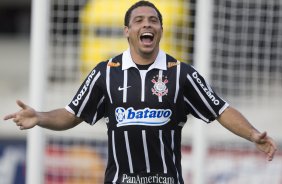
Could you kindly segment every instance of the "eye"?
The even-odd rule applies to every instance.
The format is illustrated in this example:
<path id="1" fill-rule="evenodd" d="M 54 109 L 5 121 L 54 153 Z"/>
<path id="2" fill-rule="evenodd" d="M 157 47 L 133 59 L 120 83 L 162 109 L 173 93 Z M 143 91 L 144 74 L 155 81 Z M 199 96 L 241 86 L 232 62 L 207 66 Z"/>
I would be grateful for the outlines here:
<path id="1" fill-rule="evenodd" d="M 137 17 L 136 19 L 135 17 L 135 22 L 139 23 L 142 22 L 142 18 L 141 17 Z"/>
<path id="2" fill-rule="evenodd" d="M 151 18 L 151 22 L 156 23 L 158 23 L 159 22 L 157 18 Z"/>

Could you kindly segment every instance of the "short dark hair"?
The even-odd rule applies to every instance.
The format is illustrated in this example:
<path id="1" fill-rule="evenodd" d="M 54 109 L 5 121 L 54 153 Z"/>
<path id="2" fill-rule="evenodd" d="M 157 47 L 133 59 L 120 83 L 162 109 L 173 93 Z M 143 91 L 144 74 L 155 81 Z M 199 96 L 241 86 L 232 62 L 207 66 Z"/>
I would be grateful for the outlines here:
<path id="1" fill-rule="evenodd" d="M 145 6 L 150 7 L 156 10 L 157 14 L 161 24 L 162 27 L 163 25 L 162 14 L 160 12 L 154 4 L 148 1 L 140 0 L 142 1 L 139 1 L 132 5 L 127 11 L 125 15 L 124 22 L 124 26 L 129 26 L 129 21 L 133 10 L 139 7 Z"/>

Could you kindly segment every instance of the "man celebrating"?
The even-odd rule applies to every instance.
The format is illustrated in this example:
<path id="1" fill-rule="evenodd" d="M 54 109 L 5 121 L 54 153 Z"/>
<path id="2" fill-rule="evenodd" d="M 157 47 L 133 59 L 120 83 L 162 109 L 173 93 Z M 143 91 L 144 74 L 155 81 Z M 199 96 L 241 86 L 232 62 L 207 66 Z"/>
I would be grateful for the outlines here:
<path id="1" fill-rule="evenodd" d="M 203 77 L 190 65 L 178 61 L 171 56 L 160 50 L 159 45 L 163 33 L 162 16 L 158 9 L 151 3 L 147 1 L 140 1 L 130 7 L 126 13 L 124 23 L 124 32 L 129 44 L 129 49 L 119 55 L 97 65 L 89 74 L 70 103 L 64 108 L 54 110 L 47 112 L 38 112 L 20 101 L 16 102 L 22 109 L 18 112 L 5 116 L 5 120 L 12 119 L 23 130 L 38 126 L 54 130 L 65 130 L 74 127 L 83 121 L 93 125 L 104 116 L 108 129 L 108 163 L 105 175 L 105 183 L 155 183 L 165 183 L 169 184 L 178 183 L 184 183 L 181 171 L 181 134 L 182 128 L 187 120 L 187 115 L 190 114 L 208 123 L 216 119 L 221 124 L 233 133 L 255 143 L 258 149 L 266 154 L 269 161 L 273 159 L 276 149 L 275 142 L 264 133 L 258 131 L 235 109 L 230 106 L 212 90 Z"/>

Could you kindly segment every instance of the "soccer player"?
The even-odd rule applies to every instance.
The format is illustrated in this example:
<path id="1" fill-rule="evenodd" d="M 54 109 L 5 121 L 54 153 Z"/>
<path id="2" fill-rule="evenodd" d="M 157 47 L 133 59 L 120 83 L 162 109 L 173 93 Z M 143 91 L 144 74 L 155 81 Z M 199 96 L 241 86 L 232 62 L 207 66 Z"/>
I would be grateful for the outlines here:
<path id="1" fill-rule="evenodd" d="M 129 49 L 119 55 L 97 65 L 89 74 L 70 103 L 66 107 L 46 112 L 39 112 L 20 101 L 16 101 L 22 110 L 6 116 L 5 120 L 12 119 L 21 130 L 27 129 L 37 126 L 54 130 L 65 130 L 76 126 L 84 121 L 92 125 L 96 123 L 99 119 L 104 118 L 108 129 L 108 163 L 105 175 L 105 183 L 164 183 L 168 184 L 177 183 L 184 183 L 181 171 L 181 131 L 187 119 L 187 115 L 191 114 L 207 123 L 216 120 L 231 132 L 254 143 L 260 151 L 265 153 L 269 161 L 273 159 L 276 149 L 276 143 L 264 132 L 260 132 L 253 127 L 244 116 L 215 93 L 200 74 L 190 65 L 178 61 L 169 55 L 160 50 L 159 45 L 163 31 L 163 26 L 162 16 L 158 9 L 151 3 L 147 1 L 139 1 L 128 9 L 125 15 L 124 26 L 124 32 L 129 44 Z"/>

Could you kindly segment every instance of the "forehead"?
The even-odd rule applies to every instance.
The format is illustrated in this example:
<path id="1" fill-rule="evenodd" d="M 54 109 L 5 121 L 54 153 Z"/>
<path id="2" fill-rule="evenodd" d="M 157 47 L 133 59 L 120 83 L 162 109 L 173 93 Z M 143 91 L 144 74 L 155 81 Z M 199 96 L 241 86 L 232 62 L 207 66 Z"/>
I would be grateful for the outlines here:
<path id="1" fill-rule="evenodd" d="M 155 16 L 153 17 L 158 17 L 157 11 L 153 8 L 148 6 L 142 6 L 140 7 L 139 7 L 133 10 L 131 14 L 131 19 L 135 18 L 133 17 L 145 16 L 150 17 Z"/>

